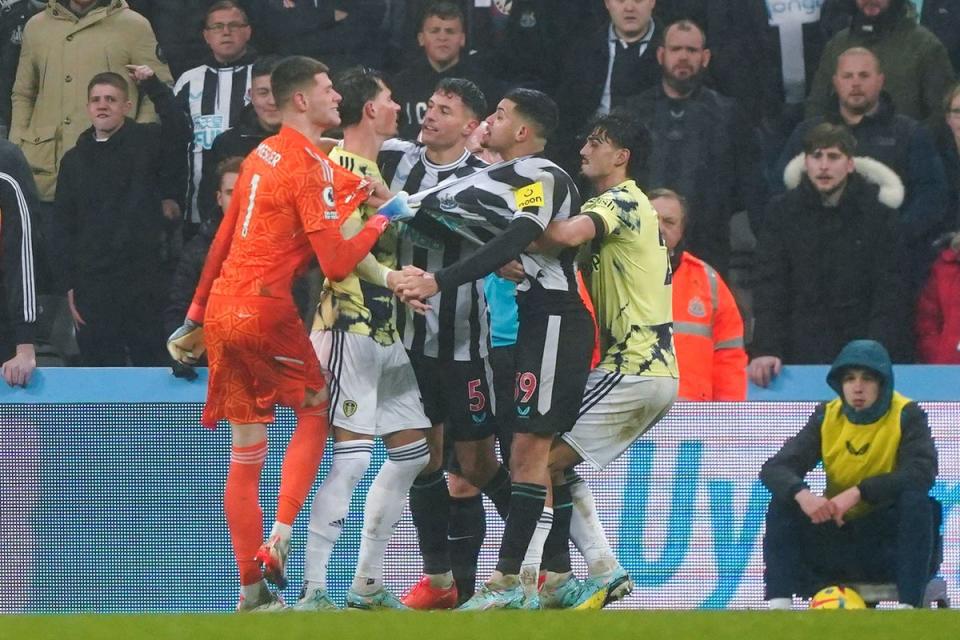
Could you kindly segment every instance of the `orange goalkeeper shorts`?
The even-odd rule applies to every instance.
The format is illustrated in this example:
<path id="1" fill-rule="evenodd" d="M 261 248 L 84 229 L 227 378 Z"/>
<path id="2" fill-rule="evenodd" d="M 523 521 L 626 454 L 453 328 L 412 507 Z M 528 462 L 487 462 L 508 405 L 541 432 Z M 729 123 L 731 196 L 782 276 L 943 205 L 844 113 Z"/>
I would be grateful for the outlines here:
<path id="1" fill-rule="evenodd" d="M 208 395 L 202 418 L 203 425 L 213 428 L 219 420 L 226 419 L 235 424 L 271 423 L 274 419 L 274 404 L 280 404 L 296 409 L 302 405 L 307 390 L 320 391 L 326 387 L 318 361 L 303 324 L 292 302 L 267 298 L 214 296 L 210 297 L 204 321 L 205 338 L 209 363 Z"/>

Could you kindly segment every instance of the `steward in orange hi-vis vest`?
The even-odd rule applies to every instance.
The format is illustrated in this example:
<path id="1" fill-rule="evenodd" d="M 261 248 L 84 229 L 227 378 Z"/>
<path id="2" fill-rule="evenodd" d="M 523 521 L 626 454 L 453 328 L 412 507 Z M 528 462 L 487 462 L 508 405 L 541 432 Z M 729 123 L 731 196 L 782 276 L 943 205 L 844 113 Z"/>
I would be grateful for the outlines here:
<path id="1" fill-rule="evenodd" d="M 743 322 L 735 301 L 728 287 L 713 268 L 688 252 L 683 252 L 679 265 L 674 272 L 672 284 L 674 341 L 680 376 L 679 399 L 689 401 L 746 401 L 747 382 L 746 369 L 748 358 L 744 349 Z"/>

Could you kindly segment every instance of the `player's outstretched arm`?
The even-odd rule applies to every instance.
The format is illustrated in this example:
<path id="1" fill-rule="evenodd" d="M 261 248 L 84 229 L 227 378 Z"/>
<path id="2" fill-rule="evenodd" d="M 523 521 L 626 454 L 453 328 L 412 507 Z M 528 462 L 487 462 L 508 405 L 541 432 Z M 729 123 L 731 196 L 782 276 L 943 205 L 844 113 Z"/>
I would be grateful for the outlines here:
<path id="1" fill-rule="evenodd" d="M 566 220 L 550 222 L 544 231 L 543 235 L 528 247 L 528 251 L 534 253 L 541 253 L 556 248 L 575 247 L 592 240 L 599 235 L 602 235 L 604 230 L 602 221 L 589 215 L 581 214 Z"/>
<path id="2" fill-rule="evenodd" d="M 515 218 L 505 230 L 465 259 L 438 271 L 434 276 L 441 290 L 455 288 L 467 282 L 474 281 L 491 273 L 513 260 L 524 251 L 527 246 L 542 234 L 543 228 L 536 222 L 528 218 Z"/>

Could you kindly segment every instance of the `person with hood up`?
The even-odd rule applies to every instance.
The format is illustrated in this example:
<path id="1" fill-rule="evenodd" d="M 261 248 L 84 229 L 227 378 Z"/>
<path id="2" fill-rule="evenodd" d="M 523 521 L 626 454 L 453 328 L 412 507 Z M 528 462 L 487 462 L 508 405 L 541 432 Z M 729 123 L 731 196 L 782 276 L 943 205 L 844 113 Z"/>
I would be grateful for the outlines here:
<path id="1" fill-rule="evenodd" d="M 842 349 L 829 370 L 826 381 L 839 397 L 818 405 L 800 432 L 789 440 L 761 468 L 760 479 L 773 495 L 766 516 L 766 533 L 763 542 L 765 597 L 771 609 L 789 609 L 794 595 L 808 597 L 828 584 L 859 582 L 896 582 L 901 607 L 921 606 L 926 584 L 939 568 L 941 557 L 939 531 L 942 507 L 928 495 L 937 473 L 937 453 L 924 409 L 895 390 L 891 358 L 881 343 L 871 340 L 853 340 Z M 821 496 L 812 490 L 804 477 L 822 460 L 827 485 Z"/>

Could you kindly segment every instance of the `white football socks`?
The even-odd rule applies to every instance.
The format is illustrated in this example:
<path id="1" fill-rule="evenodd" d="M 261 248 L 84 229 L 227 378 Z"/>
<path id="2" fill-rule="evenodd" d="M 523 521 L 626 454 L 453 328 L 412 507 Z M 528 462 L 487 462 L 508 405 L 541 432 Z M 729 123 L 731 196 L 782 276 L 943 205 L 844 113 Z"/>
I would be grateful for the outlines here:
<path id="1" fill-rule="evenodd" d="M 529 597 L 537 593 L 540 567 L 545 543 L 553 524 L 553 508 L 545 506 L 540 516 L 521 565 L 520 576 L 520 581 L 526 596 Z"/>
<path id="2" fill-rule="evenodd" d="M 311 508 L 304 572 L 305 588 L 307 592 L 319 588 L 326 588 L 327 569 L 332 551 L 348 514 L 352 493 L 369 466 L 374 442 L 370 440 L 354 440 L 335 443 L 331 469 L 316 493 Z"/>
<path id="3" fill-rule="evenodd" d="M 590 577 L 600 576 L 611 572 L 619 566 L 598 516 L 593 495 L 587 484 L 580 479 L 570 485 L 571 496 L 573 504 L 573 510 L 571 520 L 571 538 L 587 562 Z"/>
<path id="4" fill-rule="evenodd" d="M 364 521 L 357 567 L 352 588 L 359 595 L 368 595 L 377 591 L 383 586 L 383 560 L 387 545 L 395 527 L 401 518 L 409 490 L 418 474 L 429 463 L 430 453 L 425 438 L 412 443 L 387 450 L 388 457 L 373 482 L 367 495 L 364 512 Z"/>

